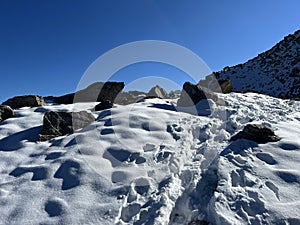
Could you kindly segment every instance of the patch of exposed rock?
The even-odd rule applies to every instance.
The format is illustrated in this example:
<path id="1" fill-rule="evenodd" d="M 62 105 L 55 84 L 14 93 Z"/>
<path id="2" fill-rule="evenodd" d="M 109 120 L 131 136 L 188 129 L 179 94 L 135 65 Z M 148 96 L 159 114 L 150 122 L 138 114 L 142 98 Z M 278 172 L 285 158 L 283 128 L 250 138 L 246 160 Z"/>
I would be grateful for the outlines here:
<path id="1" fill-rule="evenodd" d="M 215 101 L 219 100 L 218 99 L 217 95 L 208 89 L 199 85 L 196 85 L 189 82 L 185 82 L 182 89 L 180 97 L 177 102 L 177 106 L 186 107 L 194 106 L 200 101 L 204 99 L 211 99 Z"/>
<path id="2" fill-rule="evenodd" d="M 96 120 L 92 114 L 85 111 L 75 112 L 55 112 L 51 111 L 46 113 L 45 114 L 43 120 L 43 126 L 41 131 L 39 135 L 39 141 L 46 141 L 56 137 L 61 136 L 72 133 L 76 130 L 84 127 L 90 124 Z"/>
<path id="3" fill-rule="evenodd" d="M 274 132 L 274 131 L 270 129 L 270 128 L 260 124 L 247 124 L 242 131 L 239 132 L 230 139 L 232 141 L 234 141 L 240 139 L 246 139 L 254 141 L 259 143 L 274 142 L 279 141 L 280 139 Z"/>
<path id="4" fill-rule="evenodd" d="M 61 104 L 70 104 L 78 102 L 102 102 L 107 101 L 114 102 L 119 93 L 122 91 L 125 85 L 124 82 L 97 82 L 90 85 L 86 88 L 75 93 L 73 93 L 61 96 L 56 97 L 50 96 L 44 98 L 48 100 Z"/>
<path id="5" fill-rule="evenodd" d="M 32 107 L 45 106 L 46 104 L 43 98 L 43 97 L 36 95 L 25 95 L 23 96 L 16 96 L 7 100 L 8 101 L 3 102 L 2 105 L 7 105 L 11 107 L 12 109 L 16 109 L 24 107 Z"/>
<path id="6" fill-rule="evenodd" d="M 14 112 L 12 108 L 10 106 L 4 105 L 0 105 L 0 122 L 4 121 L 5 120 L 14 116 Z"/>

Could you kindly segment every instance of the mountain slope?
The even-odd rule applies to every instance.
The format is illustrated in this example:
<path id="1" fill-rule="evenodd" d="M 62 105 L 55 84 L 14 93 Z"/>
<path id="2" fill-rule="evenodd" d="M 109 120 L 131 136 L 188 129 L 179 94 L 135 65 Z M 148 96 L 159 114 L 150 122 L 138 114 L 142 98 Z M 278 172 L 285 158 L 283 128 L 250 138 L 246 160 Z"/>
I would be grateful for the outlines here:
<path id="1" fill-rule="evenodd" d="M 47 111 L 76 111 L 85 110 L 90 111 L 96 103 L 79 103 L 68 105 L 51 105 L 34 108 L 24 107 L 16 111 L 16 116 L 0 123 L 0 224 L 136 224 L 169 224 L 180 225 L 203 220 L 212 225 L 237 224 L 296 224 L 300 222 L 300 175 L 298 169 L 300 161 L 300 143 L 299 139 L 300 125 L 300 102 L 278 99 L 254 93 L 242 94 L 232 93 L 228 95 L 219 94 L 219 98 L 224 100 L 227 106 L 219 106 L 209 100 L 212 114 L 208 116 L 196 116 L 178 111 L 171 103 L 177 100 L 148 99 L 142 102 L 125 106 L 118 105 L 112 109 L 93 113 L 96 119 L 94 123 L 69 135 L 64 136 L 45 142 L 37 142 L 37 137 L 41 128 L 43 115 Z M 250 122 L 263 123 L 275 130 L 282 140 L 276 143 L 258 144 L 247 140 L 229 141 L 230 137 Z"/>
<path id="2" fill-rule="evenodd" d="M 222 71 L 213 73 L 218 80 L 230 79 L 233 84 L 235 92 L 248 92 L 248 91 L 261 93 L 276 97 L 281 97 L 285 98 L 298 97 L 300 96 L 300 29 L 293 34 L 289 35 L 269 50 L 246 62 L 246 63 L 237 65 L 232 67 L 225 67 Z"/>

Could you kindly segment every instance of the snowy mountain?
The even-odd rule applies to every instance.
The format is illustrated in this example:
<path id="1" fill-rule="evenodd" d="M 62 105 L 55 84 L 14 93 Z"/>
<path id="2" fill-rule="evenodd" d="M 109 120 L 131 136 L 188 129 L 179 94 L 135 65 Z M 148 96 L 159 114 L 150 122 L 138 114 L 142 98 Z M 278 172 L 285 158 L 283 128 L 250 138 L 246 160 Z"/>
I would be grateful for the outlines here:
<path id="1" fill-rule="evenodd" d="M 221 71 L 213 73 L 218 80 L 230 79 L 233 84 L 235 92 L 256 92 L 265 94 L 276 97 L 288 98 L 300 96 L 300 29 L 293 34 L 289 35 L 269 50 L 248 61 L 245 63 L 230 67 L 226 67 Z"/>
<path id="2" fill-rule="evenodd" d="M 299 170 L 300 156 L 300 101 L 284 100 L 253 93 L 242 94 L 232 93 L 217 95 L 226 104 L 218 105 L 209 99 L 211 114 L 204 116 L 197 116 L 189 114 L 174 106 L 177 100 L 159 99 L 147 99 L 138 103 L 127 105 L 117 105 L 113 108 L 98 112 L 90 111 L 98 103 L 79 103 L 67 105 L 53 104 L 31 108 L 25 107 L 15 110 L 15 116 L 0 123 L 0 224 L 98 224 L 103 225 L 148 224 L 180 225 L 205 224 L 219 225 L 234 224 L 300 224 L 300 174 Z M 74 133 L 43 142 L 38 142 L 38 135 L 42 127 L 44 113 L 50 111 L 65 112 L 85 110 L 92 113 L 96 120 L 86 127 L 78 130 Z M 272 128 L 281 141 L 261 144 L 245 139 L 230 142 L 230 137 L 238 132 L 248 123 L 260 123 Z"/>

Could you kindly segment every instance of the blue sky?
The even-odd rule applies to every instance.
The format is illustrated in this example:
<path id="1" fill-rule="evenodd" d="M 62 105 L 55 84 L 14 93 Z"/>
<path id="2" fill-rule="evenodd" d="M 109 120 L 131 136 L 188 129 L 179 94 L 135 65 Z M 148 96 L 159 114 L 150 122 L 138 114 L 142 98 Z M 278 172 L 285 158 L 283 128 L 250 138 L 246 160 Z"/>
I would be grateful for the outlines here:
<path id="1" fill-rule="evenodd" d="M 217 71 L 228 65 L 234 65 L 245 61 L 270 48 L 285 36 L 299 29 L 300 15 L 299 11 L 300 1 L 296 0 L 281 1 L 277 0 L 250 1 L 232 0 L 225 1 L 219 0 L 190 0 L 185 1 L 175 0 L 144 0 L 105 1 L 91 0 L 0 0 L 0 69 L 1 79 L 0 100 L 3 101 L 12 96 L 25 94 L 58 95 L 74 91 L 82 76 L 91 63 L 104 53 L 120 45 L 135 41 L 146 40 L 162 40 L 176 43 L 190 49 L 205 61 L 212 71 Z M 138 78 L 146 76 L 158 76 L 170 79 L 179 85 L 189 78 L 186 74 L 175 68 L 157 63 L 142 63 L 127 67 L 114 75 L 113 79 L 124 81 L 128 84 Z"/>

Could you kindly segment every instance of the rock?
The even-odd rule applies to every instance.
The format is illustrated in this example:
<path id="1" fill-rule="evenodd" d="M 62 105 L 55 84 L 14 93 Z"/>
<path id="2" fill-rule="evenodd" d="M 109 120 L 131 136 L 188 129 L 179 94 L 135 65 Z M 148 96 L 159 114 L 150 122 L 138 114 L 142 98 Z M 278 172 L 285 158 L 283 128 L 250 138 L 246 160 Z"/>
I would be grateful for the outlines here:
<path id="1" fill-rule="evenodd" d="M 180 95 L 181 91 L 179 90 L 174 90 L 176 91 L 173 90 L 169 92 L 168 97 L 171 99 L 175 99 L 180 97 Z"/>
<path id="2" fill-rule="evenodd" d="M 178 99 L 177 106 L 187 107 L 196 105 L 198 102 L 204 99 L 212 99 L 213 101 L 217 101 L 218 99 L 217 95 L 208 89 L 203 87 L 198 86 L 200 85 L 195 85 L 189 82 L 185 82 L 183 86 L 183 90 L 181 92 L 180 98 Z"/>
<path id="3" fill-rule="evenodd" d="M 198 85 L 199 85 L 202 87 L 204 87 L 214 92 L 223 93 L 231 93 L 233 90 L 233 85 L 231 81 L 229 79 L 219 80 L 216 79 L 216 75 L 215 74 L 211 74 L 211 75 L 206 76 L 205 80 L 200 80 Z"/>
<path id="4" fill-rule="evenodd" d="M 228 79 L 224 79 L 226 80 L 220 80 L 218 81 L 221 88 L 222 93 L 226 94 L 227 93 L 231 93 L 233 90 L 233 86 L 232 82 Z"/>
<path id="5" fill-rule="evenodd" d="M 263 125 L 259 124 L 247 124 L 242 131 L 241 131 L 232 137 L 231 138 L 231 139 L 229 140 L 234 141 L 238 139 L 246 139 L 261 143 L 271 142 L 275 142 L 280 140 L 280 138 L 276 135 L 275 135 L 274 131 L 267 127 Z"/>
<path id="6" fill-rule="evenodd" d="M 146 98 L 159 98 L 163 99 L 168 97 L 168 93 L 161 87 L 158 85 L 154 86 L 156 87 L 151 88 L 149 92 L 147 93 Z"/>
<path id="7" fill-rule="evenodd" d="M 1 104 L 3 105 L 7 105 L 11 107 L 12 109 L 16 109 L 24 107 L 32 107 L 45 106 L 46 104 L 44 100 L 41 96 L 33 95 L 26 95 L 24 96 L 18 96 L 11 98 Z"/>
<path id="8" fill-rule="evenodd" d="M 126 92 L 123 92 L 118 95 L 114 103 L 124 105 L 126 105 L 139 102 L 140 100 L 145 98 L 146 94 L 146 93 L 139 91 L 130 91 Z"/>
<path id="9" fill-rule="evenodd" d="M 84 127 L 90 124 L 95 121 L 95 119 L 93 115 L 85 111 L 75 112 L 55 112 L 52 111 L 45 113 L 43 120 L 43 126 L 41 131 L 39 135 L 39 141 L 46 141 L 55 137 L 56 137 L 72 133 L 76 130 Z"/>
<path id="10" fill-rule="evenodd" d="M 10 106 L 4 105 L 0 105 L 0 122 L 4 121 L 5 120 L 14 116 L 14 112 L 12 108 Z"/>
<path id="11" fill-rule="evenodd" d="M 113 103 L 111 103 L 111 102 L 107 100 L 107 101 L 102 102 L 96 105 L 95 107 L 95 111 L 99 111 L 111 108 L 113 107 Z"/>
<path id="12" fill-rule="evenodd" d="M 113 103 L 117 96 L 123 89 L 125 85 L 124 82 L 95 82 L 84 89 L 76 92 L 77 93 L 72 93 L 65 95 L 56 97 L 50 96 L 46 97 L 46 99 L 60 104 L 70 104 L 78 102 L 103 102 L 107 100 Z"/>
<path id="13" fill-rule="evenodd" d="M 51 96 L 44 97 L 45 100 L 48 101 L 54 102 L 60 104 L 73 104 L 74 100 L 74 98 L 75 94 L 73 93 L 69 94 L 68 94 L 61 96 L 57 97 Z"/>

